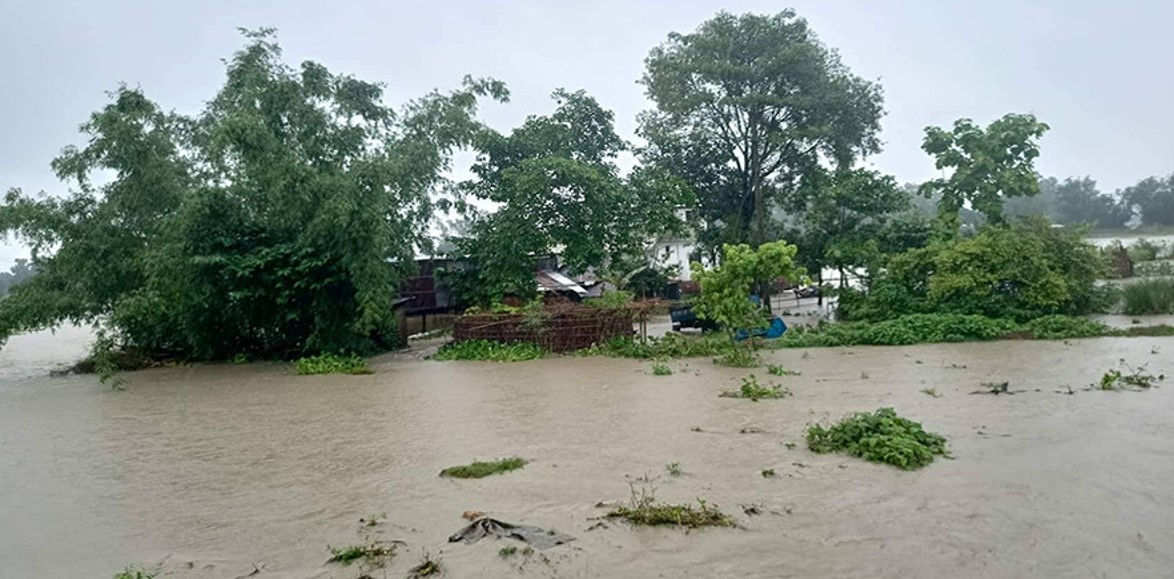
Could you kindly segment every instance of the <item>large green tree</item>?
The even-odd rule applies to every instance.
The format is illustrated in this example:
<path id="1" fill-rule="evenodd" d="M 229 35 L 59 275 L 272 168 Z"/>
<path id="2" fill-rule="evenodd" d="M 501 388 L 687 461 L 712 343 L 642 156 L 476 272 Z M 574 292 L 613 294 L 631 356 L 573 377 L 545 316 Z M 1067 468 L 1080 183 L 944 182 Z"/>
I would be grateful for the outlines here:
<path id="1" fill-rule="evenodd" d="M 786 207 L 798 217 L 801 262 L 811 271 L 821 271 L 825 268 L 834 268 L 840 272 L 841 282 L 845 279 L 845 272 L 877 265 L 890 240 L 899 245 L 911 234 L 913 222 L 909 219 L 895 220 L 896 215 L 912 207 L 909 193 L 897 186 L 895 178 L 867 169 L 844 169 L 808 180 L 805 187 L 813 190 L 802 192 Z"/>
<path id="2" fill-rule="evenodd" d="M 68 197 L 35 198 L 12 190 L 0 207 L 0 231 L 30 243 L 38 274 L 0 303 L 0 337 L 70 321 L 100 325 L 121 346 L 159 355 L 215 360 L 241 353 L 259 356 L 287 356 L 319 351 L 364 350 L 389 345 L 394 321 L 389 307 L 398 282 L 421 244 L 433 210 L 433 194 L 455 148 L 467 145 L 483 126 L 474 118 L 479 97 L 507 98 L 506 88 L 496 81 L 467 79 L 463 87 L 450 93 L 433 92 L 397 110 L 383 103 L 383 85 L 333 73 L 313 61 L 294 68 L 284 63 L 272 30 L 246 31 L 247 44 L 228 61 L 225 86 L 193 118 L 165 112 L 138 90 L 123 87 L 81 129 L 88 139 L 83 148 L 69 148 L 52 164 L 59 177 L 77 186 Z"/>
<path id="3" fill-rule="evenodd" d="M 701 240 L 714 254 L 721 243 L 766 242 L 771 199 L 795 191 L 800 180 L 821 165 L 847 166 L 854 157 L 879 151 L 879 120 L 883 113 L 880 86 L 851 74 L 836 52 L 821 43 L 806 21 L 789 9 L 772 16 L 720 13 L 689 34 L 671 33 L 666 42 L 650 51 L 641 81 L 656 108 L 641 115 L 640 134 L 649 143 L 642 156 L 686 179 L 698 194 L 701 213 L 707 227 Z"/>
<path id="4" fill-rule="evenodd" d="M 1049 127 L 1029 114 L 1009 114 L 994 121 L 984 129 L 965 118 L 957 120 L 951 130 L 932 126 L 926 128 L 922 149 L 935 158 L 936 168 L 949 171 L 949 176 L 928 181 L 920 187 L 925 196 L 938 196 L 939 213 L 945 223 L 956 232 L 962 209 L 967 206 L 981 213 L 989 223 L 1004 224 L 1003 203 L 1007 198 L 1036 195 L 1040 189 L 1033 164 L 1039 153 L 1037 141 Z"/>
<path id="5" fill-rule="evenodd" d="M 656 168 L 638 167 L 627 176 L 621 178 L 614 159 L 627 146 L 614 130 L 614 115 L 586 93 L 558 90 L 553 94 L 558 106 L 550 116 L 531 116 L 507 136 L 487 129 L 477 139 L 478 158 L 472 169 L 477 178 L 463 183 L 462 190 L 474 197 L 493 204 L 495 209 L 473 221 L 473 235 L 456 240 L 456 253 L 467 262 L 465 271 L 454 280 L 465 300 L 482 306 L 507 294 L 523 297 L 533 295 L 533 257 L 558 250 L 561 263 L 573 272 L 604 268 L 643 252 L 647 243 L 660 233 L 680 226 L 676 208 L 690 201 L 690 192 L 683 182 Z"/>

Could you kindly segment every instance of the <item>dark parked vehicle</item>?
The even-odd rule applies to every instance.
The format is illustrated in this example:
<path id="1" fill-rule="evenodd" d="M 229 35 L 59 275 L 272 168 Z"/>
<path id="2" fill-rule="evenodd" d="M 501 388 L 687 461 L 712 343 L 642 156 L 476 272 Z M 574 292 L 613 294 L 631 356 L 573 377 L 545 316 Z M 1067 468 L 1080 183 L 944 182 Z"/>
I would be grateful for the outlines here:
<path id="1" fill-rule="evenodd" d="M 687 303 L 681 303 L 670 306 L 670 316 L 673 331 L 679 331 L 684 328 L 696 328 L 706 331 L 713 331 L 718 329 L 717 324 L 709 320 L 705 320 L 698 317 L 694 311 L 692 305 Z"/>

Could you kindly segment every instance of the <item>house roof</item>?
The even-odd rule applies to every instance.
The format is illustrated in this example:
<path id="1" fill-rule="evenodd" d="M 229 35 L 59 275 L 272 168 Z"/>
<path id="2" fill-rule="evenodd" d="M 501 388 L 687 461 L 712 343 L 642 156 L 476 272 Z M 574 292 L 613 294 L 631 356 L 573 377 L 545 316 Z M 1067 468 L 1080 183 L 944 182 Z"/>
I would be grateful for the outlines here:
<path id="1" fill-rule="evenodd" d="M 564 275 L 556 271 L 544 269 L 535 272 L 535 279 L 541 292 L 572 292 L 580 296 L 587 296 L 589 292 L 578 283 Z"/>

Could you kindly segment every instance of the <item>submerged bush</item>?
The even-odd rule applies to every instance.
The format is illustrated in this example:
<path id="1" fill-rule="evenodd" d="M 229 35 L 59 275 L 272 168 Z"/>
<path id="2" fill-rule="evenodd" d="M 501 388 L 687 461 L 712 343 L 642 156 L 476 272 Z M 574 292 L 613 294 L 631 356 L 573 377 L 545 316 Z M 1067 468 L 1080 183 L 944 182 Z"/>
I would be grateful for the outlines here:
<path id="1" fill-rule="evenodd" d="M 583 355 L 602 355 L 614 357 L 643 359 L 670 358 L 680 358 L 723 355 L 733 350 L 735 346 L 726 337 L 719 334 L 704 334 L 700 336 L 688 336 L 674 331 L 660 338 L 650 337 L 645 340 L 629 337 L 616 337 L 580 352 Z"/>
<path id="2" fill-rule="evenodd" d="M 1174 279 L 1152 279 L 1129 284 L 1123 289 L 1124 307 L 1124 313 L 1131 315 L 1160 314 L 1174 314 Z"/>
<path id="3" fill-rule="evenodd" d="M 1104 324 L 1086 318 L 1057 315 L 1039 317 L 1029 321 L 1023 326 L 1034 338 L 1047 340 L 1103 336 L 1110 333 L 1110 328 Z"/>
<path id="4" fill-rule="evenodd" d="M 302 358 L 296 361 L 297 372 L 301 375 L 332 374 L 346 374 L 357 375 L 374 373 L 366 363 L 365 359 L 359 356 L 342 356 L 334 354 L 322 354 L 312 357 Z"/>
<path id="5" fill-rule="evenodd" d="M 873 461 L 890 464 L 905 470 L 912 470 L 930 464 L 936 455 L 946 455 L 946 440 L 942 436 L 924 431 L 921 424 L 898 416 L 892 408 L 882 408 L 873 413 L 855 413 L 828 427 L 817 424 L 808 427 L 807 440 L 809 448 L 816 453 L 841 452 Z"/>
<path id="6" fill-rule="evenodd" d="M 442 361 L 465 360 L 473 360 L 507 362 L 531 360 L 541 358 L 547 353 L 540 345 L 527 342 L 505 343 L 478 339 L 446 344 L 438 350 L 433 359 Z"/>

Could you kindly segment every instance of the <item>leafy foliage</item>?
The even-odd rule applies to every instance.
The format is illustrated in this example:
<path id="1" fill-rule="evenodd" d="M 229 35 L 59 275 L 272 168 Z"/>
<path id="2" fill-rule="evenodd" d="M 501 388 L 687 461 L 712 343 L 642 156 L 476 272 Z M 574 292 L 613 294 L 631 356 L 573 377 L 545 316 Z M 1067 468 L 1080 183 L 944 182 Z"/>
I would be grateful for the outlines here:
<path id="1" fill-rule="evenodd" d="M 297 360 L 296 365 L 298 374 L 303 375 L 330 374 L 347 374 L 356 375 L 373 373 L 362 356 L 343 356 L 332 354 L 321 354 L 316 356 L 308 357 Z"/>
<path id="2" fill-rule="evenodd" d="M 706 269 L 698 262 L 692 264 L 694 278 L 698 283 L 702 293 L 692 302 L 698 316 L 715 322 L 724 327 L 731 335 L 735 330 L 765 327 L 768 323 L 765 310 L 749 299 L 753 285 L 759 282 L 768 282 L 780 277 L 794 278 L 803 271 L 792 262 L 798 248 L 781 240 L 760 245 L 756 250 L 744 244 L 724 246 L 721 263 L 716 267 Z"/>
<path id="3" fill-rule="evenodd" d="M 671 367 L 667 364 L 658 362 L 653 365 L 653 374 L 657 376 L 668 376 L 673 374 Z"/>
<path id="4" fill-rule="evenodd" d="M 827 158 L 843 166 L 854 157 L 879 151 L 878 131 L 882 108 L 881 87 L 852 74 L 835 51 L 821 43 L 805 20 L 788 10 L 769 16 L 721 12 L 690 34 L 671 33 L 666 42 L 649 52 L 642 82 L 656 109 L 641 115 L 639 133 L 650 145 L 642 154 L 647 161 L 683 177 L 698 194 L 702 219 L 706 222 L 699 241 L 714 254 L 723 243 L 764 243 L 771 201 L 782 192 L 793 190 L 800 179 Z"/>
<path id="5" fill-rule="evenodd" d="M 1006 198 L 1035 195 L 1040 190 L 1033 164 L 1039 153 L 1037 141 L 1050 127 L 1029 114 L 1009 114 L 991 123 L 984 131 L 970 119 L 958 119 L 951 130 L 927 126 L 922 148 L 933 157 L 937 168 L 951 170 L 950 176 L 929 181 L 920 188 L 924 196 L 939 195 L 939 211 L 945 220 L 956 228 L 959 213 L 966 204 L 981 213 L 991 223 L 1003 223 L 1003 204 Z"/>
<path id="6" fill-rule="evenodd" d="M 139 90 L 123 87 L 81 127 L 88 144 L 82 149 L 67 147 L 52 164 L 59 177 L 78 187 L 69 197 L 33 198 L 11 190 L 0 207 L 0 233 L 13 234 L 31 245 L 38 274 L 0 303 L 0 336 L 70 322 L 107 325 L 117 343 L 161 357 L 225 360 L 240 352 L 258 358 L 346 351 L 365 352 L 395 343 L 394 318 L 388 304 L 417 247 L 427 245 L 425 234 L 433 209 L 432 197 L 454 149 L 470 144 L 482 126 L 474 117 L 479 97 L 506 98 L 505 87 L 496 81 L 466 78 L 463 87 L 446 95 L 435 91 L 396 110 L 382 103 L 384 86 L 331 72 L 318 63 L 306 62 L 296 69 L 285 64 L 271 29 L 244 32 L 247 44 L 227 61 L 226 83 L 196 117 L 165 112 Z M 93 175 L 112 175 L 107 185 L 95 185 Z"/>
<path id="7" fill-rule="evenodd" d="M 508 344 L 489 340 L 468 340 L 448 343 L 441 347 L 432 359 L 443 361 L 464 360 L 475 360 L 505 362 L 532 360 L 542 357 L 547 353 L 540 345 L 527 342 L 512 343 Z"/>
<path id="8" fill-rule="evenodd" d="M 924 431 L 921 424 L 898 416 L 892 408 L 882 408 L 873 413 L 856 413 L 828 427 L 817 424 L 809 426 L 807 434 L 808 447 L 816 453 L 842 452 L 872 461 L 890 464 L 905 470 L 913 470 L 930 464 L 936 455 L 944 455 L 946 451 L 946 440 L 942 436 Z"/>
<path id="9" fill-rule="evenodd" d="M 470 464 L 446 468 L 440 472 L 441 476 L 452 478 L 483 478 L 491 475 L 504 473 L 520 469 L 526 465 L 528 461 L 519 457 L 511 457 L 489 462 L 480 462 L 476 461 Z"/>

